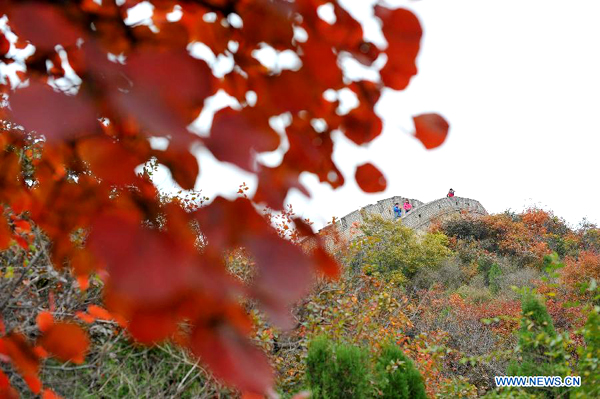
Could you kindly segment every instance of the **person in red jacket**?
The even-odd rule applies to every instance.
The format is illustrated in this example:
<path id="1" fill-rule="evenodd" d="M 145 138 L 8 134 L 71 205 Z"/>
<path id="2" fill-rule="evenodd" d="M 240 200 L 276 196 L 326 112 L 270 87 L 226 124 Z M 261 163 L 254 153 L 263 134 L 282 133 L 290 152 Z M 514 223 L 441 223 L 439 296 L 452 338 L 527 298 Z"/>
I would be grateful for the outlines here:
<path id="1" fill-rule="evenodd" d="M 454 197 L 455 194 L 453 193 L 455 193 L 453 189 L 451 187 L 447 195 L 447 197 L 452 198 L 450 197 Z"/>
<path id="2" fill-rule="evenodd" d="M 403 205 L 404 211 L 405 209 L 405 214 L 408 214 L 412 208 L 412 206 L 409 202 L 408 200 L 405 200 Z"/>

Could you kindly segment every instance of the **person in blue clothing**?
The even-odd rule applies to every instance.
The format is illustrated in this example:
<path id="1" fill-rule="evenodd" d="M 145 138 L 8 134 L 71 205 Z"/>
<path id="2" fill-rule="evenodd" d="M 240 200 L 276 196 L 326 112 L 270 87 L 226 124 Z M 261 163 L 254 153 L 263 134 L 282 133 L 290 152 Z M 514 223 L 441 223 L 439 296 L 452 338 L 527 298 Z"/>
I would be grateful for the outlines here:
<path id="1" fill-rule="evenodd" d="M 401 209 L 399 205 L 399 203 L 395 203 L 394 208 L 393 207 L 394 214 L 396 219 L 401 217 Z"/>

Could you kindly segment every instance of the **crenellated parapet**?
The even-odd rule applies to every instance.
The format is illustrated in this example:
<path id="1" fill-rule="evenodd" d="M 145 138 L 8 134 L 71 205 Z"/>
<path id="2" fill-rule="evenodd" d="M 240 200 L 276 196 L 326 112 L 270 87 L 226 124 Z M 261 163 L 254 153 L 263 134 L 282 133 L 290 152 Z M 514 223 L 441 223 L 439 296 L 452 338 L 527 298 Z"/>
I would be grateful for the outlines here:
<path id="1" fill-rule="evenodd" d="M 416 208 L 407 215 L 402 217 L 402 223 L 406 226 L 418 230 L 425 230 L 435 221 L 446 218 L 453 215 L 463 213 L 482 215 L 487 215 L 487 212 L 479 201 L 467 198 L 458 197 L 446 198 L 448 197 L 432 201 Z"/>
<path id="2" fill-rule="evenodd" d="M 352 230 L 356 229 L 357 225 L 363 222 L 363 215 L 371 215 L 376 214 L 385 219 L 390 220 L 394 219 L 393 207 L 395 203 L 399 203 L 401 207 L 405 200 L 409 201 L 415 210 L 425 204 L 418 200 L 399 196 L 395 196 L 382 200 L 381 200 L 374 204 L 370 204 L 363 207 L 350 213 L 336 221 L 334 225 L 337 232 L 342 239 L 347 239 L 351 238 Z"/>
<path id="3" fill-rule="evenodd" d="M 339 219 L 332 225 L 327 226 L 318 233 L 325 237 L 335 229 L 335 236 L 343 242 L 349 242 L 360 233 L 360 225 L 363 221 L 363 216 L 376 214 L 387 220 L 395 219 L 393 208 L 395 203 L 402 205 L 407 198 L 413 207 L 411 211 L 407 213 L 402 210 L 401 222 L 406 226 L 418 231 L 426 231 L 432 223 L 445 219 L 457 214 L 466 213 L 474 215 L 487 215 L 486 209 L 476 200 L 462 197 L 442 198 L 426 203 L 421 201 L 400 196 L 395 196 L 382 200 L 374 204 L 370 204 L 352 212 Z M 333 246 L 331 239 L 326 237 L 327 247 Z M 303 245 L 311 245 L 306 241 Z"/>

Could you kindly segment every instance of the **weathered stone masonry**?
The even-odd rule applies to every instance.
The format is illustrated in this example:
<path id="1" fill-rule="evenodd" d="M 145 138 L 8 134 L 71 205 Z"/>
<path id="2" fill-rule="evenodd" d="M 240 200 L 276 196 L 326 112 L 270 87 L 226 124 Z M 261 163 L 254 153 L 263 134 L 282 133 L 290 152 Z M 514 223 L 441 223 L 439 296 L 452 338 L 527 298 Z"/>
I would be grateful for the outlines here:
<path id="1" fill-rule="evenodd" d="M 363 222 L 363 215 L 366 214 L 370 215 L 375 214 L 379 215 L 385 219 L 390 220 L 394 219 L 393 207 L 395 203 L 399 203 L 401 207 L 407 198 L 413 207 L 411 211 L 407 214 L 402 209 L 402 215 L 401 219 L 403 224 L 418 231 L 425 231 L 435 221 L 465 212 L 470 214 L 481 215 L 487 215 L 485 208 L 476 200 L 461 197 L 443 198 L 426 203 L 420 201 L 399 196 L 395 196 L 377 202 L 376 204 L 370 204 L 345 216 L 340 219 L 333 225 L 328 226 L 321 230 L 321 232 L 327 231 L 333 228 L 337 231 L 337 235 L 344 241 L 348 241 L 352 239 L 354 235 L 358 233 L 357 228 L 359 224 Z"/>

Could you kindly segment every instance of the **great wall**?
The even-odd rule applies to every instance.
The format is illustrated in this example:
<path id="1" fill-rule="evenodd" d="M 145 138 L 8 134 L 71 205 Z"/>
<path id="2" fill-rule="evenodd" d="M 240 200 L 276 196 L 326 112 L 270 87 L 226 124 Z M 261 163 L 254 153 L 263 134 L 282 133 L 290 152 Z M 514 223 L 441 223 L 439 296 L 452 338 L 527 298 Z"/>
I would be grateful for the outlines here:
<path id="1" fill-rule="evenodd" d="M 426 231 L 433 222 L 463 213 L 475 215 L 488 215 L 487 211 L 478 200 L 460 197 L 442 198 L 426 203 L 419 200 L 398 196 L 394 196 L 389 198 L 378 201 L 374 204 L 370 204 L 352 212 L 341 218 L 334 223 L 320 230 L 320 234 L 335 230 L 338 238 L 346 242 L 352 240 L 359 232 L 358 226 L 363 222 L 364 215 L 378 215 L 387 220 L 395 220 L 393 209 L 395 203 L 403 204 L 406 199 L 413 207 L 410 212 L 406 213 L 402 210 L 401 222 L 406 226 L 418 231 Z M 334 244 L 326 236 L 326 246 L 329 247 Z"/>

